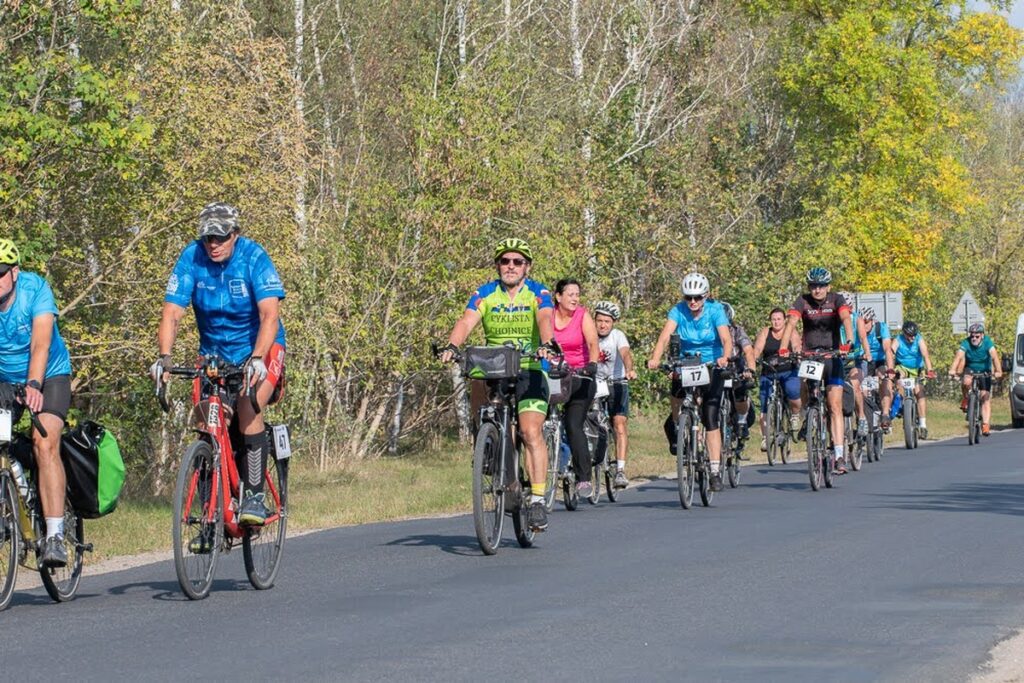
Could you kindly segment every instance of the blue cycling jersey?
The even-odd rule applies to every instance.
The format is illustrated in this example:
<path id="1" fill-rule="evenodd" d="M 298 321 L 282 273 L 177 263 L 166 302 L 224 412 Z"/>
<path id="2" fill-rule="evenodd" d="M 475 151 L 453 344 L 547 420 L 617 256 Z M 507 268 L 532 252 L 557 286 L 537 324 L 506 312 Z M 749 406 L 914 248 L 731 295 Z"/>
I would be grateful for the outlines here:
<path id="1" fill-rule="evenodd" d="M 718 331 L 719 326 L 729 326 L 728 318 L 722 305 L 715 301 L 707 300 L 701 314 L 696 320 L 685 301 L 679 303 L 669 311 L 668 318 L 677 324 L 676 332 L 681 340 L 680 350 L 683 356 L 692 356 L 699 353 L 704 362 L 714 362 L 725 353 Z"/>
<path id="2" fill-rule="evenodd" d="M 12 303 L 7 311 L 0 313 L 0 381 L 11 383 L 26 383 L 29 365 L 32 327 L 36 317 L 46 314 L 54 315 L 52 335 L 44 378 L 71 373 L 71 365 L 67 348 L 58 330 L 56 319 L 58 311 L 51 288 L 44 278 L 34 273 L 19 271 Z"/>
<path id="3" fill-rule="evenodd" d="M 913 341 L 908 343 L 905 337 L 901 334 L 895 340 L 894 344 L 895 364 L 912 369 L 921 369 L 925 364 L 923 354 L 920 349 L 921 335 L 919 334 L 914 337 Z"/>
<path id="4" fill-rule="evenodd" d="M 867 333 L 867 336 L 871 358 L 871 360 L 878 361 L 884 361 L 886 360 L 883 342 L 891 337 L 891 333 L 888 325 L 884 322 L 875 322 Z"/>
<path id="5" fill-rule="evenodd" d="M 244 237 L 238 237 L 231 258 L 222 263 L 213 262 L 197 239 L 185 248 L 177 262 L 167 284 L 165 301 L 184 307 L 191 303 L 194 309 L 200 336 L 200 353 L 217 355 L 231 364 L 241 364 L 251 356 L 258 333 L 260 324 L 257 303 L 269 297 L 285 298 L 285 293 L 282 282 L 266 251 L 254 241 Z M 285 346 L 285 332 L 283 324 L 279 321 L 275 342 Z"/>

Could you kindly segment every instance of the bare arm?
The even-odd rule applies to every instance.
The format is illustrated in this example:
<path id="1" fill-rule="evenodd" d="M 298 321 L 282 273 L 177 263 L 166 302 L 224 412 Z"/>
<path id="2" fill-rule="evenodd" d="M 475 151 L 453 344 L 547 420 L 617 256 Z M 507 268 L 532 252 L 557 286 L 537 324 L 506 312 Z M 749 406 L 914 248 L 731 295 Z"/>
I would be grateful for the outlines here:
<path id="1" fill-rule="evenodd" d="M 634 365 L 634 360 L 629 346 L 624 346 L 619 348 L 619 352 L 622 358 L 625 372 L 627 379 L 636 379 L 637 376 Z"/>
<path id="2" fill-rule="evenodd" d="M 470 308 L 464 310 L 463 314 L 453 327 L 449 336 L 449 343 L 453 346 L 458 347 L 465 343 L 473 329 L 474 329 L 481 319 L 479 312 Z"/>
<path id="3" fill-rule="evenodd" d="M 553 308 L 545 308 L 537 311 L 537 323 L 539 331 L 539 336 L 542 344 L 547 344 L 553 339 Z M 592 319 L 590 324 L 593 326 Z"/>
<path id="4" fill-rule="evenodd" d="M 793 315 L 788 315 L 786 323 L 780 343 L 780 349 L 788 349 L 791 337 L 794 333 L 798 321 L 798 317 Z"/>
<path id="5" fill-rule="evenodd" d="M 173 303 L 165 302 L 162 309 L 161 320 L 158 330 L 158 348 L 160 356 L 167 356 L 171 354 L 176 338 L 180 321 L 184 315 L 185 308 Z"/>
<path id="6" fill-rule="evenodd" d="M 1002 377 L 1003 372 L 1001 360 L 995 347 L 992 347 L 989 352 L 991 358 L 993 362 L 994 373 L 994 377 L 998 379 L 998 378 Z"/>
<path id="7" fill-rule="evenodd" d="M 768 334 L 769 328 L 765 326 L 758 334 L 755 340 L 753 354 L 756 359 L 762 357 Z"/>
<path id="8" fill-rule="evenodd" d="M 589 354 L 589 362 L 596 363 L 600 360 L 600 352 L 596 327 L 593 319 L 589 312 L 585 310 L 582 325 L 582 330 Z"/>
<path id="9" fill-rule="evenodd" d="M 30 354 L 27 381 L 35 381 L 41 385 L 45 378 L 45 373 L 49 355 L 49 350 L 52 339 L 54 322 L 54 313 L 44 313 L 33 318 L 30 342 Z M 38 413 L 42 408 L 43 396 L 40 390 L 34 387 L 27 387 L 25 391 L 25 402 L 32 411 Z"/>
<path id="10" fill-rule="evenodd" d="M 949 372 L 950 375 L 957 375 L 962 371 L 965 361 L 965 354 L 962 349 L 958 349 L 954 358 L 954 360 Z"/>
<path id="11" fill-rule="evenodd" d="M 929 373 L 933 372 L 933 367 L 929 352 L 927 345 L 925 341 L 922 336 L 920 343 L 920 349 L 925 362 L 926 371 Z"/>
<path id="12" fill-rule="evenodd" d="M 853 344 L 854 334 L 852 322 L 852 317 L 849 310 L 844 309 L 840 309 L 840 317 L 845 334 L 845 338 L 848 340 L 848 344 L 852 347 Z"/>
<path id="13" fill-rule="evenodd" d="M 894 370 L 895 364 L 894 353 L 892 347 L 892 340 L 891 339 L 883 339 L 882 346 L 885 354 L 886 364 L 886 368 L 890 370 Z"/>
<path id="14" fill-rule="evenodd" d="M 756 367 L 756 359 L 754 351 L 754 345 L 748 344 L 742 349 L 748 370 L 752 372 Z"/>
<path id="15" fill-rule="evenodd" d="M 717 364 L 721 367 L 725 367 L 728 363 L 728 359 L 732 356 L 733 345 L 732 340 L 732 335 L 728 325 L 720 325 L 717 329 L 723 348 L 723 355 L 717 360 Z"/>
<path id="16" fill-rule="evenodd" d="M 870 347 L 868 343 L 867 331 L 868 327 L 864 320 L 862 318 L 858 318 L 858 334 L 865 358 L 870 361 Z"/>
<path id="17" fill-rule="evenodd" d="M 648 362 L 648 369 L 656 369 L 659 367 L 661 360 L 672 334 L 676 331 L 677 325 L 675 321 L 667 320 L 657 340 L 653 351 L 651 357 Z"/>
<path id="18" fill-rule="evenodd" d="M 260 321 L 259 329 L 254 347 L 251 356 L 262 358 L 269 352 L 275 341 L 279 326 L 280 301 L 275 295 L 260 300 L 257 305 Z"/>

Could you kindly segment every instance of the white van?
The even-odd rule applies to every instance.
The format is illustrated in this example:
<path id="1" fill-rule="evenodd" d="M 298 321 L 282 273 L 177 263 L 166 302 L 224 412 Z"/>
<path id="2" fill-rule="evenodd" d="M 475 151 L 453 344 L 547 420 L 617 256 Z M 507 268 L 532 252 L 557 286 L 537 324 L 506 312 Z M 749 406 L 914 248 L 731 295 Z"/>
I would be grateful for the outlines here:
<path id="1" fill-rule="evenodd" d="M 1015 340 L 1013 348 L 1013 358 L 1010 389 L 1010 409 L 1013 427 L 1018 428 L 1024 427 L 1024 313 L 1018 317 Z"/>

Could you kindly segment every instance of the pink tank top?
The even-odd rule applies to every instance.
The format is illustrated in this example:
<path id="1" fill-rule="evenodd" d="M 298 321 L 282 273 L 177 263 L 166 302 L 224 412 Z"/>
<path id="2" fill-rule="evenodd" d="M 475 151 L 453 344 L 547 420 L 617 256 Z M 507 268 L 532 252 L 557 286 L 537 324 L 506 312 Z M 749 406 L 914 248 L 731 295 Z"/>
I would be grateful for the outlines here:
<path id="1" fill-rule="evenodd" d="M 557 313 L 553 317 L 554 337 L 563 350 L 565 360 L 571 368 L 583 368 L 589 360 L 589 355 L 582 328 L 583 321 L 586 310 L 583 306 L 578 306 L 568 324 L 563 328 L 559 328 L 557 322 Z"/>

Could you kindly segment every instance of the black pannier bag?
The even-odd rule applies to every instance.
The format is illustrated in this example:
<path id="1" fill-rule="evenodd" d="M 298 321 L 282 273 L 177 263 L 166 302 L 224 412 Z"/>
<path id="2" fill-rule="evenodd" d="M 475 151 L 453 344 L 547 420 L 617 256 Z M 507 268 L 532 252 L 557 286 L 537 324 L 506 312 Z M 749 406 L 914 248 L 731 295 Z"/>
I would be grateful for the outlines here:
<path id="1" fill-rule="evenodd" d="M 116 508 L 125 477 L 125 469 L 118 445 L 111 432 L 95 422 L 84 421 L 61 436 L 61 454 L 66 474 L 68 499 L 77 513 L 84 518 L 98 518 L 110 513 Z"/>

